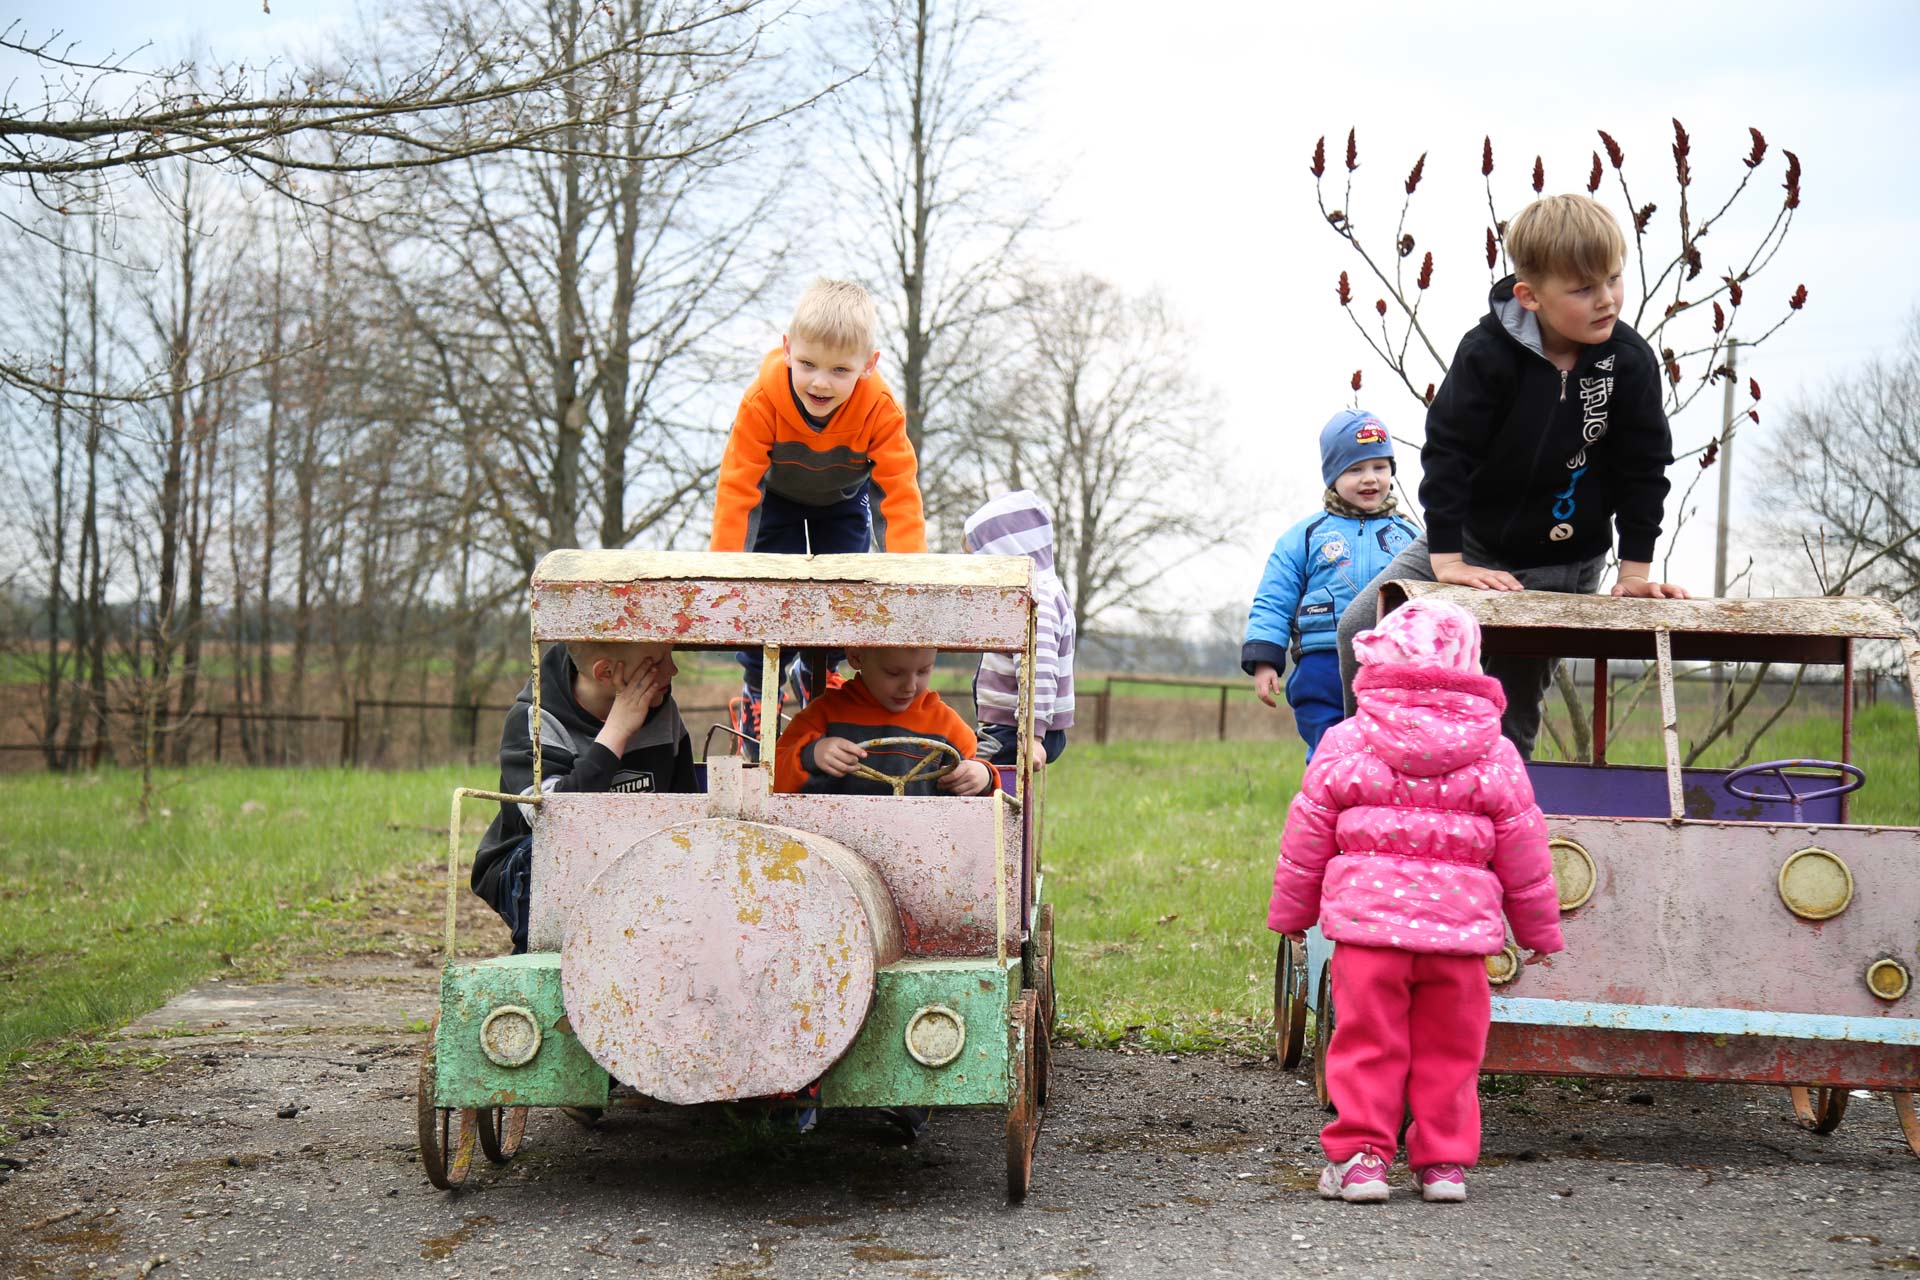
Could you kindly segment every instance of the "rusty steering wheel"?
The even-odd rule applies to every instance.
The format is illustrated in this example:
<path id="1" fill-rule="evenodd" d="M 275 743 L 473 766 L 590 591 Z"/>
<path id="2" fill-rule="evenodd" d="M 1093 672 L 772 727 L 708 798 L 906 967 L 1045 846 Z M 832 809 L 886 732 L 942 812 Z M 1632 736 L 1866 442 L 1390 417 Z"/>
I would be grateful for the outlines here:
<path id="1" fill-rule="evenodd" d="M 881 772 L 863 763 L 855 764 L 846 775 L 887 785 L 896 797 L 903 796 L 906 786 L 916 782 L 929 781 L 936 782 L 952 773 L 963 764 L 964 760 L 957 748 L 945 741 L 917 736 L 903 735 L 870 739 L 856 744 L 864 750 L 888 746 L 907 746 L 923 748 L 927 752 L 905 775 L 894 775 Z M 943 754 L 951 757 L 951 762 L 929 773 L 929 766 Z"/>

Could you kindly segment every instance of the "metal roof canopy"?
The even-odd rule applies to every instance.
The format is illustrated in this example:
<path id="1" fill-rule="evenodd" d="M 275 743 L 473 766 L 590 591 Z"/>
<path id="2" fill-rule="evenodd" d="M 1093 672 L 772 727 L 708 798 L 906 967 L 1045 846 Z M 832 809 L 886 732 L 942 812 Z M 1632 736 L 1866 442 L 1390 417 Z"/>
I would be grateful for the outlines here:
<path id="1" fill-rule="evenodd" d="M 532 575 L 531 602 L 535 640 L 666 641 L 689 647 L 843 647 L 867 645 L 1024 652 L 1028 642 L 1033 564 L 1023 556 L 920 554 L 791 555 L 623 550 L 555 550 L 543 558 Z"/>
<path id="2" fill-rule="evenodd" d="M 1380 586 L 1383 610 L 1416 598 L 1447 600 L 1471 611 L 1483 626 L 1483 653 L 1504 656 L 1654 659 L 1658 630 L 1670 633 L 1672 659 L 1842 664 L 1851 639 L 1899 640 L 1912 661 L 1920 646 L 1920 636 L 1898 609 L 1876 597 L 1846 597 L 1658 600 L 1536 591 L 1503 592 L 1396 579 Z"/>

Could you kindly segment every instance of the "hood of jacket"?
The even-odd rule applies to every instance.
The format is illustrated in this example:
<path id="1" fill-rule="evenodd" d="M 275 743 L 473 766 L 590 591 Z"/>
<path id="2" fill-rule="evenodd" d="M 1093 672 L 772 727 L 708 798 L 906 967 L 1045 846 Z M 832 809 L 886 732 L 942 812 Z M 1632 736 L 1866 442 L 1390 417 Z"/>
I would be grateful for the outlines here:
<path id="1" fill-rule="evenodd" d="M 1484 675 L 1438 667 L 1392 664 L 1362 666 L 1354 684 L 1357 706 L 1356 720 L 1367 749 L 1397 771 L 1413 776 L 1429 777 L 1455 771 L 1487 755 L 1500 733 L 1500 718 L 1505 709 L 1504 693 L 1496 680 Z"/>
<path id="2" fill-rule="evenodd" d="M 1052 570 L 1054 562 L 1054 536 L 1049 514 L 1043 500 L 1034 492 L 1023 489 L 1011 491 L 988 502 L 966 519 L 964 530 L 967 546 L 975 553 L 1028 556 L 1039 569 Z"/>

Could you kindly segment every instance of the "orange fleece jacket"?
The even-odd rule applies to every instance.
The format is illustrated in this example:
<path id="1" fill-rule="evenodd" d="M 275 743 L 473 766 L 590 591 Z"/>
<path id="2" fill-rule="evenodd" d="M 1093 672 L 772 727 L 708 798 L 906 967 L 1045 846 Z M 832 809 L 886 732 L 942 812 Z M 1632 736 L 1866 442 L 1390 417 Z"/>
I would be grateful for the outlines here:
<path id="1" fill-rule="evenodd" d="M 802 505 L 829 506 L 853 496 L 863 482 L 871 482 L 874 541 L 881 551 L 925 552 L 927 548 L 915 453 L 906 433 L 904 415 L 887 384 L 877 373 L 862 378 L 821 430 L 811 427 L 795 404 L 784 349 L 776 348 L 765 357 L 756 378 L 743 398 L 721 462 L 710 551 L 752 551 L 765 493 L 771 491 Z"/>
<path id="2" fill-rule="evenodd" d="M 781 733 L 776 750 L 775 792 L 891 795 L 891 789 L 874 781 L 849 776 L 838 778 L 815 772 L 811 748 L 823 737 L 840 737 L 859 743 L 882 737 L 913 736 L 946 741 L 959 751 L 963 760 L 972 760 L 978 745 L 974 730 L 930 689 L 902 711 L 894 712 L 879 703 L 861 680 L 857 678 L 812 700 Z M 899 776 L 908 772 L 929 752 L 923 748 L 905 746 L 872 750 L 864 763 L 877 771 Z M 933 781 L 910 783 L 906 795 L 941 795 Z M 943 752 L 940 756 L 939 766 L 948 762 Z M 989 769 L 997 786 L 997 772 Z"/>

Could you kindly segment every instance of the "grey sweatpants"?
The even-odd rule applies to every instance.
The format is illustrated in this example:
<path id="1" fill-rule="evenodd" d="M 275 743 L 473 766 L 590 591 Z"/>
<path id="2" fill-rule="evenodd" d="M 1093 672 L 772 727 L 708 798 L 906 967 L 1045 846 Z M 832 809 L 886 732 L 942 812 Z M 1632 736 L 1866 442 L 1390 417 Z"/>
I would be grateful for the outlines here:
<path id="1" fill-rule="evenodd" d="M 1491 656 L 1483 661 L 1485 672 L 1500 681 L 1508 702 L 1501 729 L 1523 758 L 1530 761 L 1540 725 L 1542 699 L 1552 680 L 1553 660 Z M 1354 600 L 1343 614 L 1336 632 L 1347 715 L 1357 710 L 1352 687 L 1357 667 L 1353 652 L 1353 637 L 1376 624 L 1379 586 L 1388 580 L 1436 581 L 1429 558 L 1427 541 L 1424 535 L 1407 546 Z M 1466 562 L 1478 567 L 1501 569 L 1514 575 L 1527 589 L 1591 595 L 1598 587 L 1605 567 L 1605 555 L 1572 564 L 1516 569 L 1467 538 L 1464 548 Z"/>

